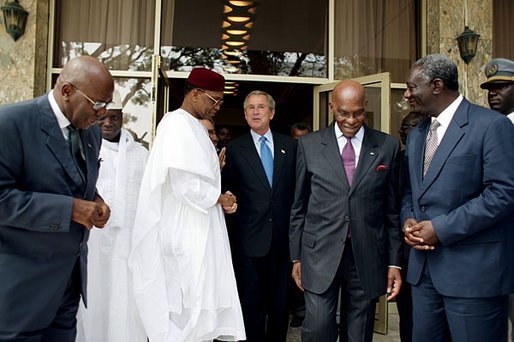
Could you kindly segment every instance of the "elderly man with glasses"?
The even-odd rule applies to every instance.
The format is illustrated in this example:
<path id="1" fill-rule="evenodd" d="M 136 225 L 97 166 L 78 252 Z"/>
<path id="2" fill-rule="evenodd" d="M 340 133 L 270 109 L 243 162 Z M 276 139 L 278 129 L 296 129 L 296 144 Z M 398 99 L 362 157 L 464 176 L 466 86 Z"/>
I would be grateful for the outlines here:
<path id="1" fill-rule="evenodd" d="M 232 264 L 230 249 L 223 211 L 231 213 L 237 209 L 236 198 L 229 192 L 221 193 L 220 166 L 215 148 L 199 120 L 212 118 L 220 109 L 223 99 L 224 77 L 206 68 L 194 68 L 186 81 L 184 102 L 180 108 L 165 115 L 157 129 L 157 133 L 143 178 L 134 228 L 129 266 L 133 273 L 137 307 L 150 341 L 186 342 L 209 341 L 217 338 L 224 341 L 245 340 L 245 332 Z"/>
<path id="2" fill-rule="evenodd" d="M 52 91 L 47 94 L 29 101 L 4 106 L 0 108 L 0 135 L 4 141 L 0 147 L 0 341 L 75 341 L 76 329 L 76 316 L 81 293 L 86 304 L 87 242 L 90 229 L 94 226 L 102 228 L 110 216 L 110 210 L 95 190 L 99 165 L 98 159 L 101 142 L 100 129 L 94 124 L 98 116 L 103 114 L 110 104 L 114 87 L 113 80 L 107 68 L 93 57 L 79 57 L 69 61 L 64 67 Z"/>

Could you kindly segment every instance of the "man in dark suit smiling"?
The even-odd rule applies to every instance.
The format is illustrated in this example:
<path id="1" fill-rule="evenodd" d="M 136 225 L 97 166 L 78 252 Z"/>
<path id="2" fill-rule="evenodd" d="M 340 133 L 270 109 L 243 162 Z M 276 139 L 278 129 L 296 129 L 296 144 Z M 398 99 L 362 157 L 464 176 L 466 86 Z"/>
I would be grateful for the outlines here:
<path id="1" fill-rule="evenodd" d="M 335 122 L 327 128 L 300 138 L 298 144 L 296 193 L 291 215 L 290 241 L 293 264 L 293 276 L 298 286 L 305 289 L 306 314 L 302 329 L 302 342 L 322 341 L 335 342 L 337 338 L 336 315 L 338 297 L 341 289 L 341 341 L 372 341 L 375 306 L 378 297 L 388 292 L 388 299 L 394 298 L 400 290 L 401 280 L 399 268 L 401 240 L 400 236 L 398 198 L 398 164 L 400 153 L 400 145 L 398 140 L 364 125 L 366 114 L 365 89 L 356 81 L 343 81 L 334 88 L 330 105 Z"/>
<path id="2" fill-rule="evenodd" d="M 3 140 L 0 149 L 0 341 L 37 341 L 70 342 L 75 340 L 76 328 L 76 317 L 81 291 L 86 301 L 86 266 L 88 230 L 94 226 L 103 227 L 110 216 L 110 210 L 95 190 L 99 165 L 98 156 L 101 143 L 101 131 L 95 124 L 98 115 L 102 115 L 111 103 L 114 86 L 113 79 L 105 66 L 93 57 L 78 57 L 68 62 L 64 67 L 52 91 L 36 99 L 0 108 L 0 134 Z"/>
<path id="3" fill-rule="evenodd" d="M 237 197 L 239 206 L 233 221 L 231 236 L 234 256 L 233 260 L 246 329 L 247 341 L 270 341 L 285 342 L 287 333 L 288 321 L 287 295 L 286 291 L 290 265 L 288 244 L 289 215 L 293 198 L 296 148 L 296 143 L 292 138 L 270 131 L 270 122 L 275 114 L 275 102 L 269 94 L 261 91 L 252 91 L 246 98 L 244 104 L 245 118 L 251 129 L 249 133 L 229 143 L 226 154 L 226 165 L 222 174 L 223 189 L 229 190 Z"/>
<path id="4" fill-rule="evenodd" d="M 402 202 L 402 217 L 405 241 L 413 247 L 410 254 L 407 280 L 412 284 L 413 308 L 413 340 L 434 342 L 447 340 L 447 320 L 453 341 L 507 341 L 507 294 L 514 292 L 514 235 L 512 224 L 514 217 L 514 174 L 511 169 L 514 164 L 514 128 L 506 117 L 496 112 L 471 104 L 459 94 L 458 73 L 456 64 L 441 53 L 423 57 L 413 65 L 407 78 L 407 89 L 404 94 L 414 111 L 429 116 L 428 120 L 411 131 L 407 140 L 406 155 L 409 174 Z"/>

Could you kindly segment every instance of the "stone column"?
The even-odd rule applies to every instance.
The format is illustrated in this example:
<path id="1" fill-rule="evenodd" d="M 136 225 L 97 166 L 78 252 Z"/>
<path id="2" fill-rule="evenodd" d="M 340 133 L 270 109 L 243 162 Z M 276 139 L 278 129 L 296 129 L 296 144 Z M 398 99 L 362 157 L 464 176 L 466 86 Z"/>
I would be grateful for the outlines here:
<path id="1" fill-rule="evenodd" d="M 35 97 L 44 93 L 46 88 L 46 77 L 48 26 L 48 16 L 49 0 L 22 0 L 18 3 L 29 13 L 24 35 L 15 41 L 7 34 L 3 20 L 3 12 L 0 16 L 0 82 L 3 86 L 0 89 L 0 105 L 13 102 L 17 102 Z"/>
<path id="2" fill-rule="evenodd" d="M 427 0 L 427 25 L 426 29 L 427 35 L 427 44 L 426 49 L 428 54 L 435 53 L 447 54 L 458 65 L 460 89 L 461 93 L 470 101 L 487 107 L 486 92 L 478 86 L 485 80 L 484 71 L 485 64 L 492 58 L 492 21 L 493 17 L 492 8 L 492 0 Z M 464 31 L 465 23 L 465 13 L 467 7 L 467 27 L 480 34 L 476 56 L 467 64 L 461 59 L 456 38 Z"/>

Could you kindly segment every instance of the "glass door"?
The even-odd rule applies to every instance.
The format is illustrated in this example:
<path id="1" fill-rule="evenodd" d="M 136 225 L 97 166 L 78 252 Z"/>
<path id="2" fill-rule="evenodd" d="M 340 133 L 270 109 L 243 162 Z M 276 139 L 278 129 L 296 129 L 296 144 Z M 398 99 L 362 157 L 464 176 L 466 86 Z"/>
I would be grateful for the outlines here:
<path id="1" fill-rule="evenodd" d="M 389 134 L 391 129 L 390 91 L 391 85 L 389 72 L 354 78 L 352 79 L 361 83 L 365 88 L 368 102 L 367 107 L 367 115 L 366 124 L 371 127 Z M 333 82 L 314 87 L 313 102 L 313 129 L 317 130 L 328 126 L 333 121 L 329 108 L 330 99 L 332 91 L 340 81 Z"/>

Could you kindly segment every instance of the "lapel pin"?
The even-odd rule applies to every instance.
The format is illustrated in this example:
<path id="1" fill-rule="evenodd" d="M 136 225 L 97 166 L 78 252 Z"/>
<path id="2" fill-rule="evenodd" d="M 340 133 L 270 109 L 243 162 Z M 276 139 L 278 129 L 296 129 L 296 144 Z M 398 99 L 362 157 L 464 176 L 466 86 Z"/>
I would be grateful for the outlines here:
<path id="1" fill-rule="evenodd" d="M 370 155 L 373 156 L 376 154 L 372 151 L 371 153 L 370 151 Z"/>
<path id="2" fill-rule="evenodd" d="M 281 153 L 283 154 L 286 154 L 285 150 L 281 149 Z"/>
<path id="3" fill-rule="evenodd" d="M 88 143 L 87 146 L 90 148 L 92 148 L 92 145 Z"/>

